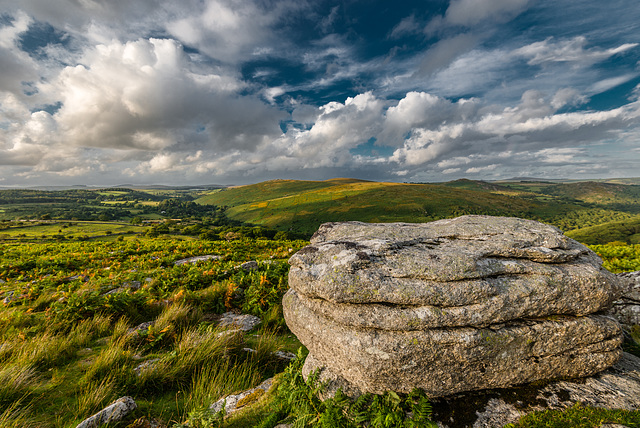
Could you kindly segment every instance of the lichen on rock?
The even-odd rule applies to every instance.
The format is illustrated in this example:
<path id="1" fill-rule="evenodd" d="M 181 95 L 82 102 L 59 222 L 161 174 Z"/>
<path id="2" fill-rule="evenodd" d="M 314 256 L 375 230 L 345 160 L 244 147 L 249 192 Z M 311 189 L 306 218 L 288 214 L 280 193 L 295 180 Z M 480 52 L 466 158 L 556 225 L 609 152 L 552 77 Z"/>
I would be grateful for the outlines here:
<path id="1" fill-rule="evenodd" d="M 616 320 L 595 314 L 611 306 L 624 289 L 620 279 L 604 269 L 598 256 L 583 245 L 563 235 L 559 229 L 533 221 L 506 217 L 465 216 L 424 224 L 367 224 L 358 222 L 330 223 L 321 226 L 309 245 L 290 258 L 289 289 L 283 300 L 285 318 L 290 328 L 311 353 L 305 371 L 322 367 L 326 379 L 356 395 L 360 392 L 410 391 L 417 386 L 435 397 L 473 390 L 502 387 L 555 378 L 587 376 L 606 369 L 620 358 L 621 329 Z"/>

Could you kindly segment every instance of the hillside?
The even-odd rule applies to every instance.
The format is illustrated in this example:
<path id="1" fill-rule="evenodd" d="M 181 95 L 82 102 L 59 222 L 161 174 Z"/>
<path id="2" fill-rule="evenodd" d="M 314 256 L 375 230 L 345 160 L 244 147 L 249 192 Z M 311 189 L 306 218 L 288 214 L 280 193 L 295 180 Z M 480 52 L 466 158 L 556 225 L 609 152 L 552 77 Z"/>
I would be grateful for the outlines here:
<path id="1" fill-rule="evenodd" d="M 577 206 L 519 198 L 483 190 L 468 189 L 468 182 L 461 187 L 446 185 L 422 184 L 383 183 L 344 179 L 324 181 L 302 181 L 286 180 L 272 181 L 216 191 L 196 200 L 197 203 L 227 206 L 227 216 L 232 219 L 310 236 L 322 222 L 357 220 L 367 222 L 391 222 L 395 221 L 424 222 L 466 214 L 481 214 L 514 216 L 538 219 L 550 219 L 581 207 Z"/>
<path id="2" fill-rule="evenodd" d="M 636 216 L 629 219 L 609 222 L 602 224 L 569 231 L 566 235 L 578 241 L 588 245 L 603 244 L 616 241 L 620 242 L 624 242 L 628 244 L 640 244 L 640 216 Z"/>
<path id="3" fill-rule="evenodd" d="M 543 189 L 543 193 L 560 197 L 569 198 L 589 203 L 594 203 L 602 205 L 640 205 L 640 185 L 628 185 L 622 184 L 604 183 L 588 181 L 584 182 L 552 185 Z"/>

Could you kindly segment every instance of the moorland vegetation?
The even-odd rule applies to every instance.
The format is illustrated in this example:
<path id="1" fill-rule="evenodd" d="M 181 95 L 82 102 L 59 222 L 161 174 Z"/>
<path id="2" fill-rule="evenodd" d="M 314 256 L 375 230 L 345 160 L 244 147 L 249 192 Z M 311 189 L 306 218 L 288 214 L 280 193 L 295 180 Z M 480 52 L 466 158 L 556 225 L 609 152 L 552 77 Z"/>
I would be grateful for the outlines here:
<path id="1" fill-rule="evenodd" d="M 214 191 L 190 191 L 110 189 L 54 192 L 28 191 L 0 191 L 0 314 L 0 426 L 71 427 L 124 394 L 134 397 L 139 408 L 118 426 L 142 427 L 154 419 L 170 426 L 272 427 L 284 419 L 302 426 L 427 426 L 429 403 L 421 394 L 368 396 L 354 403 L 339 395 L 324 402 L 318 399 L 319 385 L 302 381 L 300 370 L 306 351 L 288 330 L 282 317 L 281 298 L 287 287 L 288 257 L 300 248 L 321 222 L 347 220 L 374 221 L 429 221 L 468 213 L 524 216 L 557 225 L 601 255 L 607 269 L 616 272 L 640 270 L 640 245 L 637 228 L 639 202 L 636 186 L 582 186 L 574 193 L 569 192 L 574 183 L 481 183 L 468 180 L 436 185 L 362 182 L 357 180 L 333 180 L 326 182 L 278 181 Z M 575 407 L 565 412 L 527 416 L 518 426 L 565 426 L 577 421 L 632 423 L 640 423 L 640 413 Z M 209 405 L 228 394 L 247 389 L 274 375 L 277 386 L 255 405 L 224 419 L 208 411 Z M 222 313 L 232 311 L 259 315 L 263 322 L 251 331 L 226 333 L 216 324 Z M 201 255 L 220 256 L 195 263 L 175 264 L 178 260 Z M 300 357 L 291 363 L 275 355 L 276 351 L 295 352 Z M 118 210 L 118 221 L 98 221 L 99 215 Z M 91 222 L 76 215 L 84 207 L 97 217 Z M 626 349 L 640 355 L 637 342 L 626 342 Z M 241 263 L 257 260 L 257 269 L 244 270 Z M 596 197 L 605 190 L 614 196 Z"/>

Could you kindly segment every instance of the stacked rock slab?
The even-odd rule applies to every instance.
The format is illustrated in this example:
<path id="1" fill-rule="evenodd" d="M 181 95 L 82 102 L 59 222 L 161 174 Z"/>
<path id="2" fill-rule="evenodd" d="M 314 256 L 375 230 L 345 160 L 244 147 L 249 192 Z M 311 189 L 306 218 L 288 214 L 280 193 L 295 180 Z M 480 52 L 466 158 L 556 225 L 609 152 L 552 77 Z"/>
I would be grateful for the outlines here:
<path id="1" fill-rule="evenodd" d="M 601 260 L 589 249 L 564 235 L 557 228 L 532 221 L 514 218 L 479 216 L 465 216 L 454 219 L 420 224 L 395 223 L 371 224 L 352 222 L 323 224 L 312 238 L 310 244 L 290 258 L 289 289 L 283 300 L 285 319 L 291 330 L 310 351 L 302 373 L 321 368 L 321 376 L 353 396 L 363 392 L 382 393 L 388 390 L 408 392 L 417 387 L 434 397 L 472 390 L 504 387 L 540 380 L 588 376 L 608 368 L 620 358 L 621 329 L 618 323 L 610 317 L 595 314 L 609 307 L 620 294 L 622 286 L 618 278 L 601 267 Z"/>

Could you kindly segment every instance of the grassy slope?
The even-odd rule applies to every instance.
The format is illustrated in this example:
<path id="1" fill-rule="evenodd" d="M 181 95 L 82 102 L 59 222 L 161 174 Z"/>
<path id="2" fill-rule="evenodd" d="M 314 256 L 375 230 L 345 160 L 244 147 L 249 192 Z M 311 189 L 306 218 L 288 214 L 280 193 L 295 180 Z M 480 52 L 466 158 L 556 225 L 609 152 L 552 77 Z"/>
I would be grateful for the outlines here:
<path id="1" fill-rule="evenodd" d="M 544 188 L 543 192 L 547 194 L 561 197 L 570 198 L 590 203 L 595 203 L 603 205 L 614 204 L 640 204 L 640 185 L 630 185 L 594 182 L 585 182 L 562 184 L 555 185 Z"/>
<path id="2" fill-rule="evenodd" d="M 234 219 L 310 235 L 322 222 L 356 220 L 370 222 L 390 222 L 395 221 L 422 222 L 464 214 L 484 214 L 518 216 L 532 218 L 549 218 L 573 207 L 571 207 L 491 193 L 485 190 L 474 190 L 443 185 L 386 183 L 342 179 L 321 182 L 284 180 L 267 182 L 227 189 L 201 198 L 196 202 L 228 206 L 227 216 Z"/>
<path id="3" fill-rule="evenodd" d="M 601 244 L 617 241 L 624 242 L 628 244 L 640 244 L 640 215 L 630 219 L 618 221 L 613 221 L 598 225 L 570 231 L 565 234 L 570 237 L 588 245 Z"/>

